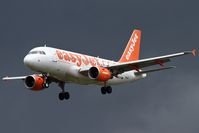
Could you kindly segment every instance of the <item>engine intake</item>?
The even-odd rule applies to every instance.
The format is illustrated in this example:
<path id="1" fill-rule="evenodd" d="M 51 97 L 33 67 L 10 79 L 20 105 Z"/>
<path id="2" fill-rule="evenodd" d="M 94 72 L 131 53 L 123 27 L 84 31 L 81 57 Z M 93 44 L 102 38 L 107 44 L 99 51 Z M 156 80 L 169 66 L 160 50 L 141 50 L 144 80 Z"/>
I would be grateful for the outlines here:
<path id="1" fill-rule="evenodd" d="M 94 79 L 100 81 L 106 81 L 112 78 L 111 73 L 107 68 L 97 67 L 91 67 L 88 72 L 88 75 L 90 79 Z"/>
<path id="2" fill-rule="evenodd" d="M 35 91 L 39 91 L 45 89 L 45 87 L 43 86 L 45 82 L 45 79 L 42 77 L 35 75 L 30 75 L 32 76 L 27 76 L 25 79 L 25 86 L 31 90 Z"/>

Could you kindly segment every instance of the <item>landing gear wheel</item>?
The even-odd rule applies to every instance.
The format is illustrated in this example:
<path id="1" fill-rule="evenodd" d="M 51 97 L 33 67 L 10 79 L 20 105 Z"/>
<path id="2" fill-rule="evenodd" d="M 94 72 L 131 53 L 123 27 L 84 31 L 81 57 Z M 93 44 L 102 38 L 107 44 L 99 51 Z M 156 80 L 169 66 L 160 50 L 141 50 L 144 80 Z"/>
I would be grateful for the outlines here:
<path id="1" fill-rule="evenodd" d="M 62 102 L 63 101 L 65 97 L 64 95 L 65 94 L 61 92 L 60 94 L 59 92 L 59 98 Z"/>
<path id="2" fill-rule="evenodd" d="M 106 86 L 108 87 L 103 87 L 101 88 L 101 92 L 103 95 L 107 93 L 110 94 L 112 93 L 112 87 L 110 86 Z"/>
<path id="3" fill-rule="evenodd" d="M 112 92 L 112 88 L 113 87 L 110 86 L 106 87 L 106 90 L 108 94 L 111 94 Z"/>
<path id="4" fill-rule="evenodd" d="M 106 94 L 106 87 L 102 87 L 101 90 L 101 92 L 103 95 Z"/>
<path id="5" fill-rule="evenodd" d="M 69 92 L 65 92 L 64 95 L 64 97 L 67 101 L 70 97 Z"/>
<path id="6" fill-rule="evenodd" d="M 59 82 L 58 86 L 59 84 L 59 86 L 62 90 L 61 94 L 60 92 L 59 95 L 59 99 L 62 100 L 66 99 L 67 101 L 70 97 L 70 96 L 69 92 L 65 92 L 64 88 L 65 84 L 64 82 Z"/>

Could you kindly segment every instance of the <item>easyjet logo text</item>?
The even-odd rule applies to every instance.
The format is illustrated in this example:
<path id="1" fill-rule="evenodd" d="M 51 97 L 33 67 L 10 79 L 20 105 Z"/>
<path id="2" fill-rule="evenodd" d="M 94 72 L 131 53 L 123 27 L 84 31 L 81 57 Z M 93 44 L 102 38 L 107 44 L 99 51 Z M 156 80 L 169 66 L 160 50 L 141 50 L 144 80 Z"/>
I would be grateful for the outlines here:
<path id="1" fill-rule="evenodd" d="M 83 66 L 81 65 L 89 66 L 87 65 L 94 66 L 106 66 L 110 64 L 110 62 L 109 61 L 97 58 L 84 55 L 74 53 L 58 50 L 56 50 L 56 54 L 60 61 L 61 60 L 66 61 L 74 63 L 76 63 L 77 66 Z"/>
<path id="2" fill-rule="evenodd" d="M 138 39 L 138 36 L 136 32 L 135 35 L 132 39 L 131 41 L 130 39 L 130 43 L 131 43 L 129 47 L 128 51 L 126 55 L 126 60 L 129 60 L 130 57 L 133 52 L 134 52 L 136 43 Z"/>

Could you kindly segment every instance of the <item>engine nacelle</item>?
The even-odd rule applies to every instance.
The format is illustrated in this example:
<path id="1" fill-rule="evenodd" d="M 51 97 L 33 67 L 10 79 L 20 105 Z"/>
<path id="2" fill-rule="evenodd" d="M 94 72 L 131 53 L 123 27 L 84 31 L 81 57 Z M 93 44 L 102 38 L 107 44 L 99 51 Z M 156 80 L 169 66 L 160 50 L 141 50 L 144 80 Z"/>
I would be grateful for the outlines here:
<path id="1" fill-rule="evenodd" d="M 43 86 L 45 82 L 45 79 L 42 77 L 35 75 L 30 75 L 32 76 L 27 76 L 25 79 L 25 86 L 31 90 L 35 91 L 39 91 L 45 89 L 45 87 Z"/>
<path id="2" fill-rule="evenodd" d="M 106 81 L 112 78 L 111 72 L 106 68 L 98 67 L 91 67 L 88 72 L 88 75 L 90 79 L 94 79 L 100 81 Z"/>

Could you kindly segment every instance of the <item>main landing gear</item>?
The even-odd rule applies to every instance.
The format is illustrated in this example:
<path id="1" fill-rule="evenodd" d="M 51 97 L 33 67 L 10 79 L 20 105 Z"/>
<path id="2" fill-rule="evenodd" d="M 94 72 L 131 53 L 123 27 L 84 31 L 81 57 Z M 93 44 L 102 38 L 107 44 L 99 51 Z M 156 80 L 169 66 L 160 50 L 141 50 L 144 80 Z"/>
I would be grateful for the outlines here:
<path id="1" fill-rule="evenodd" d="M 70 96 L 69 92 L 65 92 L 64 85 L 65 87 L 65 83 L 64 82 L 60 82 L 59 85 L 59 86 L 62 90 L 63 91 L 59 93 L 59 98 L 61 101 L 65 99 L 67 100 L 71 97 Z"/>
<path id="2" fill-rule="evenodd" d="M 101 92 L 103 95 L 107 93 L 107 94 L 111 94 L 112 92 L 112 87 L 110 86 L 106 86 L 101 88 Z"/>

